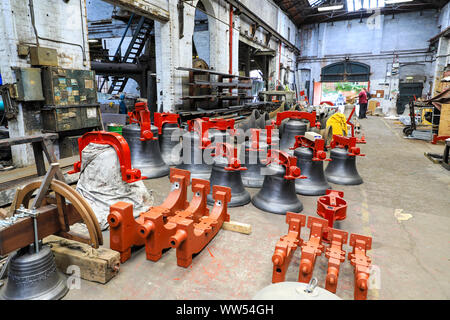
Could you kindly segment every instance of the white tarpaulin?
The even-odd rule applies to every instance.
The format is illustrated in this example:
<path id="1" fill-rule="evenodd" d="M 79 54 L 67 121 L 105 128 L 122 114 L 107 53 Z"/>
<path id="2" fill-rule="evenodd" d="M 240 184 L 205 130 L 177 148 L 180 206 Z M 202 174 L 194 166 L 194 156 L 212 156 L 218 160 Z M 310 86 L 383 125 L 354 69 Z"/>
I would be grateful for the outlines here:
<path id="1" fill-rule="evenodd" d="M 126 202 L 132 204 L 134 209 L 134 216 L 136 217 L 142 212 L 147 211 L 154 201 L 151 191 L 148 191 L 143 182 L 128 183 L 122 180 L 119 160 L 114 148 L 108 145 L 91 144 L 82 151 L 82 164 L 80 176 L 76 190 L 88 201 L 96 215 L 102 230 L 109 228 L 107 217 L 110 211 L 110 206 L 120 201 Z"/>

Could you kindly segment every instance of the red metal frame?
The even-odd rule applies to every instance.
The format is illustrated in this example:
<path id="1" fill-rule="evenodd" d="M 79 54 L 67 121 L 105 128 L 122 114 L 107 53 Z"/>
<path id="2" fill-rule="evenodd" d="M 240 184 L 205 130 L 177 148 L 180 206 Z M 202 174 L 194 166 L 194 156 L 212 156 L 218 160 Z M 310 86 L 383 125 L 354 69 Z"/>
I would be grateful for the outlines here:
<path id="1" fill-rule="evenodd" d="M 301 175 L 301 171 L 299 167 L 297 167 L 297 158 L 288 154 L 288 153 L 278 150 L 273 150 L 269 149 L 267 153 L 267 159 L 262 161 L 263 163 L 267 165 L 273 162 L 275 162 L 281 165 L 286 167 L 286 175 L 283 177 L 288 180 L 301 179 L 306 179 L 307 177 Z"/>
<path id="2" fill-rule="evenodd" d="M 315 264 L 316 260 L 316 257 L 321 255 L 324 250 L 324 246 L 321 244 L 323 232 L 328 229 L 326 220 L 310 216 L 308 218 L 307 226 L 310 230 L 310 237 L 308 241 L 303 243 L 300 264 L 300 268 L 298 282 L 309 283 L 312 277 Z"/>
<path id="3" fill-rule="evenodd" d="M 348 233 L 344 231 L 330 228 L 328 232 L 331 238 L 331 243 L 330 247 L 326 248 L 325 256 L 328 260 L 328 264 L 325 289 L 333 293 L 336 293 L 340 268 L 340 264 L 344 262 L 346 257 L 346 252 L 342 249 L 343 245 L 347 243 Z"/>
<path id="4" fill-rule="evenodd" d="M 296 136 L 295 138 L 296 140 L 294 145 L 295 146 L 289 149 L 294 150 L 300 147 L 303 147 L 312 149 L 313 153 L 313 157 L 312 161 L 330 161 L 332 160 L 327 158 L 327 154 L 325 150 L 325 140 L 323 139 L 316 139 L 313 141 L 309 140 L 303 136 Z"/>
<path id="5" fill-rule="evenodd" d="M 130 123 L 134 123 L 139 124 L 141 130 L 141 134 L 140 141 L 159 140 L 153 134 L 151 130 L 151 123 L 150 112 L 148 109 L 147 102 L 135 103 L 135 111 L 127 113 L 130 119 Z"/>
<path id="6" fill-rule="evenodd" d="M 200 141 L 200 148 L 204 149 L 208 148 L 211 144 L 211 140 L 209 139 L 208 134 L 210 129 L 214 129 L 222 131 L 228 130 L 229 134 L 236 135 L 237 131 L 233 128 L 235 128 L 235 119 L 212 119 L 205 117 L 203 118 L 199 118 L 192 120 L 188 120 L 188 130 L 192 132 L 193 131 L 197 132 L 201 138 Z"/>
<path id="7" fill-rule="evenodd" d="M 286 214 L 286 221 L 289 225 L 288 234 L 280 238 L 275 247 L 275 251 L 272 257 L 273 266 L 273 270 L 272 283 L 276 283 L 285 281 L 285 276 L 291 260 L 298 246 L 302 245 L 303 241 L 300 236 L 301 228 L 305 226 L 306 222 L 306 216 L 298 213 L 288 212 Z"/>
<path id="8" fill-rule="evenodd" d="M 171 113 L 154 113 L 153 117 L 154 119 L 154 125 L 159 128 L 158 129 L 159 135 L 161 135 L 163 131 L 163 126 L 166 124 L 177 124 L 179 128 L 179 122 L 180 116 L 179 114 Z"/>
<path id="9" fill-rule="evenodd" d="M 74 164 L 74 170 L 67 172 L 70 174 L 76 173 L 81 171 L 81 166 L 82 152 L 86 146 L 92 143 L 112 146 L 115 150 L 119 159 L 123 182 L 131 183 L 148 178 L 141 176 L 141 171 L 138 169 L 133 169 L 131 165 L 131 158 L 129 146 L 125 139 L 118 133 L 102 131 L 92 131 L 84 134 L 78 141 L 80 160 Z"/>
<path id="10" fill-rule="evenodd" d="M 434 133 L 433 138 L 431 143 L 433 144 L 437 144 L 438 141 L 444 141 L 450 138 L 450 136 L 438 136 L 436 133 L 435 135 Z"/>
<path id="11" fill-rule="evenodd" d="M 348 254 L 348 258 L 352 266 L 354 266 L 354 286 L 355 284 L 354 293 L 354 300 L 366 300 L 368 291 L 368 281 L 370 274 L 371 259 L 366 255 L 366 252 L 371 249 L 372 242 L 372 238 L 370 237 L 354 234 L 350 235 L 350 244 L 353 248 L 352 252 Z"/>
<path id="12" fill-rule="evenodd" d="M 215 152 L 211 154 L 214 157 L 222 156 L 227 158 L 228 162 L 228 166 L 224 168 L 227 171 L 243 171 L 248 169 L 246 167 L 242 167 L 239 158 L 238 160 L 237 149 L 230 144 L 226 143 L 217 143 L 215 148 Z"/>
<path id="13" fill-rule="evenodd" d="M 350 153 L 347 155 L 352 156 L 365 156 L 365 154 L 361 154 L 360 152 L 360 148 L 356 147 L 356 138 L 354 137 L 346 137 L 338 135 L 333 135 L 333 138 L 330 144 L 329 148 L 342 148 L 346 149 Z"/>
<path id="14" fill-rule="evenodd" d="M 178 211 L 186 209 L 189 205 L 187 198 L 187 188 L 190 183 L 190 172 L 183 170 L 171 168 L 170 181 L 172 184 L 172 190 L 169 194 L 164 203 L 159 206 L 150 208 L 147 213 L 143 213 L 135 220 L 133 214 L 133 208 L 132 204 L 120 202 L 110 207 L 110 213 L 108 216 L 108 222 L 110 226 L 110 249 L 120 252 L 121 262 L 123 263 L 129 259 L 131 255 L 131 246 L 144 246 L 146 237 L 150 234 L 154 226 L 146 220 L 146 216 L 150 213 L 160 216 L 162 220 L 174 214 Z"/>
<path id="15" fill-rule="evenodd" d="M 354 129 L 355 125 L 350 121 L 354 114 L 356 109 L 356 106 L 355 106 L 352 111 L 349 117 L 348 118 L 346 123 L 351 126 L 351 135 L 356 138 L 356 143 L 363 144 L 365 144 L 366 143 L 365 136 L 363 136 L 360 138 L 356 137 L 355 134 Z"/>
<path id="16" fill-rule="evenodd" d="M 345 193 L 341 191 L 331 190 L 327 190 L 325 196 L 321 196 L 317 201 L 317 214 L 328 221 L 328 227 L 333 229 L 334 221 L 339 220 L 344 220 L 346 217 L 347 206 L 347 202 L 343 198 Z M 324 232 L 323 239 L 324 241 L 329 242 L 330 240 L 328 232 Z"/>
<path id="17" fill-rule="evenodd" d="M 314 111 L 310 113 L 309 112 L 299 111 L 287 111 L 283 112 L 277 113 L 277 118 L 275 124 L 278 126 L 280 126 L 283 120 L 286 119 L 304 119 L 309 121 L 311 127 L 315 127 L 320 128 L 320 122 L 316 122 L 316 112 Z"/>

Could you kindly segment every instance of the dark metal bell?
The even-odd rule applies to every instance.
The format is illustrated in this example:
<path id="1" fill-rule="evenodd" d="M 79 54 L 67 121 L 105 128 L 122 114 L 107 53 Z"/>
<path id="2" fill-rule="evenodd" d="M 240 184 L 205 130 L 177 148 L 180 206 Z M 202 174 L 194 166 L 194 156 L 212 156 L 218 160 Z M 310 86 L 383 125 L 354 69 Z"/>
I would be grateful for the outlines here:
<path id="1" fill-rule="evenodd" d="M 264 129 L 266 127 L 266 123 L 269 119 L 270 120 L 269 114 L 266 112 L 262 113 L 264 114 L 259 115 L 261 116 L 256 120 L 256 127 L 262 129 Z"/>
<path id="2" fill-rule="evenodd" d="M 234 207 L 243 206 L 251 202 L 251 198 L 249 192 L 245 189 L 243 184 L 240 170 L 224 170 L 229 165 L 228 160 L 226 157 L 217 156 L 214 161 L 211 174 L 210 181 L 211 186 L 215 186 L 215 185 L 228 187 L 231 188 L 231 200 L 228 204 L 228 207 Z M 207 197 L 207 203 L 212 206 L 215 202 L 212 196 L 212 191 Z"/>
<path id="3" fill-rule="evenodd" d="M 329 163 L 325 171 L 325 175 L 328 181 L 340 185 L 358 185 L 363 183 L 363 180 L 359 174 L 356 167 L 356 157 L 348 155 L 348 151 L 343 148 L 333 148 L 330 153 L 330 157 L 332 161 Z"/>
<path id="4" fill-rule="evenodd" d="M 130 148 L 132 166 L 141 170 L 141 174 L 149 179 L 162 177 L 168 175 L 170 170 L 169 166 L 164 161 L 161 155 L 160 148 L 158 140 L 153 140 L 141 141 L 141 130 L 139 125 L 132 124 L 124 127 L 122 133 Z M 152 135 L 156 138 L 158 137 L 158 128 L 152 125 L 151 128 Z"/>
<path id="5" fill-rule="evenodd" d="M 259 143 L 259 150 L 251 148 L 251 141 L 247 141 L 241 145 L 240 156 L 242 164 L 248 169 L 241 172 L 242 182 L 245 187 L 254 188 L 261 188 L 263 184 L 264 179 L 264 175 L 262 174 L 262 170 L 266 166 L 260 161 L 267 158 L 267 151 L 268 147 L 266 143 L 262 142 Z"/>
<path id="6" fill-rule="evenodd" d="M 181 148 L 180 141 L 182 136 L 185 132 L 179 128 L 177 124 L 168 123 L 163 126 L 162 134 L 159 138 L 160 149 L 161 151 L 161 155 L 165 163 L 170 166 L 175 166 L 181 164 Z"/>
<path id="7" fill-rule="evenodd" d="M 56 269 L 56 267 L 53 254 L 49 246 L 46 245 L 41 247 L 39 252 L 35 253 L 33 245 L 20 250 L 11 258 L 8 270 L 8 278 L 5 285 L 0 292 L 0 300 L 55 300 L 63 298 L 69 290 L 67 286 L 66 277 Z"/>
<path id="8" fill-rule="evenodd" d="M 294 155 L 297 159 L 297 166 L 301 169 L 302 175 L 306 176 L 306 179 L 297 179 L 295 183 L 296 192 L 299 194 L 308 196 L 325 195 L 327 189 L 332 189 L 328 183 L 324 173 L 323 165 L 323 161 L 312 161 L 314 153 L 312 149 L 304 147 L 301 147 L 294 150 Z"/>
<path id="9" fill-rule="evenodd" d="M 200 149 L 200 139 L 199 135 L 195 132 L 187 132 L 183 135 L 182 146 L 182 153 L 181 164 L 177 166 L 177 168 L 190 171 L 191 173 L 191 178 L 209 180 L 211 174 L 212 166 L 213 161 L 211 156 L 211 162 L 206 163 L 205 159 L 206 153 L 211 154 L 213 150 L 209 149 Z"/>
<path id="10" fill-rule="evenodd" d="M 307 124 L 299 119 L 289 119 L 283 126 L 281 133 L 280 150 L 284 151 L 292 155 L 294 151 L 289 149 L 293 147 L 296 141 L 295 136 L 304 136 L 307 129 Z"/>
<path id="11" fill-rule="evenodd" d="M 295 180 L 289 180 L 285 179 L 286 170 L 285 167 L 276 163 L 267 164 L 263 185 L 260 191 L 251 199 L 254 206 L 264 211 L 284 215 L 288 212 L 301 212 L 303 209 L 303 205 L 297 196 L 295 189 Z"/>

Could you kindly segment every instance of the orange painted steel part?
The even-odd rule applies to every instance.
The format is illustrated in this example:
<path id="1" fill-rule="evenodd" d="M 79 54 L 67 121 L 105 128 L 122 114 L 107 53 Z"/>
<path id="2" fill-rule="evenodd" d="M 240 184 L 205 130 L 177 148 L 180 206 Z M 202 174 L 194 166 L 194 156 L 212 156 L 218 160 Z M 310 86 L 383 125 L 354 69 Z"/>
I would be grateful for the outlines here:
<path id="1" fill-rule="evenodd" d="M 371 249 L 372 239 L 373 238 L 365 236 L 354 234 L 350 235 L 350 244 L 353 248 L 352 252 L 348 254 L 348 258 L 352 266 L 354 266 L 354 300 L 367 300 L 368 285 L 368 281 L 370 274 L 371 259 L 366 255 L 366 252 Z"/>
<path id="2" fill-rule="evenodd" d="M 289 229 L 288 234 L 280 238 L 276 245 L 274 253 L 272 257 L 273 267 L 273 272 L 272 283 L 276 283 L 285 281 L 285 276 L 291 260 L 298 246 L 301 246 L 303 241 L 300 236 L 301 228 L 305 226 L 306 222 L 306 216 L 298 213 L 286 212 L 286 221 L 289 225 Z"/>
<path id="3" fill-rule="evenodd" d="M 141 237 L 147 229 L 151 229 L 150 225 L 145 223 L 145 216 L 152 214 L 160 214 L 162 218 L 174 215 L 176 211 L 182 210 L 187 208 L 189 204 L 187 201 L 187 188 L 190 182 L 190 172 L 173 168 L 171 168 L 170 180 L 172 184 L 172 190 L 162 205 L 150 208 L 148 212 L 142 214 L 135 220 L 133 216 L 133 205 L 121 202 L 111 206 L 108 220 L 110 227 L 110 248 L 120 253 L 122 263 L 129 259 L 131 255 L 131 246 L 141 246 L 145 244 L 145 237 Z"/>
<path id="4" fill-rule="evenodd" d="M 321 244 L 323 232 L 328 229 L 327 225 L 328 223 L 326 220 L 310 216 L 308 218 L 307 226 L 310 230 L 310 236 L 309 240 L 302 245 L 302 251 L 301 255 L 299 277 L 298 282 L 309 283 L 312 277 L 316 259 L 316 257 L 321 255 L 324 250 L 324 246 Z"/>
<path id="5" fill-rule="evenodd" d="M 161 135 L 163 130 L 163 126 L 166 124 L 177 124 L 179 128 L 179 122 L 180 116 L 179 114 L 171 113 L 154 113 L 153 118 L 154 116 L 154 125 L 159 128 L 158 129 L 159 135 Z"/>
<path id="6" fill-rule="evenodd" d="M 317 122 L 316 112 L 314 111 L 310 113 L 309 112 L 299 111 L 284 111 L 286 112 L 281 112 L 277 113 L 277 116 L 275 124 L 278 126 L 280 126 L 283 120 L 286 119 L 302 119 L 307 120 L 310 122 L 310 126 L 320 128 L 320 122 Z"/>
<path id="7" fill-rule="evenodd" d="M 228 166 L 224 168 L 227 171 L 243 171 L 247 170 L 247 168 L 242 166 L 237 154 L 237 148 L 232 146 L 231 144 L 225 143 L 216 143 L 215 152 L 210 156 L 217 157 L 222 156 L 227 158 L 228 162 Z"/>
<path id="8" fill-rule="evenodd" d="M 331 243 L 330 247 L 326 248 L 325 256 L 328 260 L 328 266 L 326 280 L 326 289 L 332 293 L 336 293 L 338 282 L 339 272 L 340 268 L 340 264 L 345 261 L 346 253 L 344 250 L 342 250 L 343 245 L 347 243 L 348 233 L 344 231 L 335 229 L 328 229 L 328 232 L 331 239 Z"/>
<path id="9" fill-rule="evenodd" d="M 231 199 L 231 188 L 220 186 L 213 186 L 213 196 L 215 203 L 210 215 L 201 217 L 199 222 L 195 224 L 194 220 L 176 216 L 174 218 L 177 224 L 177 230 L 174 236 L 170 237 L 170 246 L 177 249 L 176 255 L 177 257 L 177 265 L 186 268 L 192 263 L 192 255 L 200 252 L 215 236 L 221 228 L 224 222 L 230 222 L 230 217 L 228 213 L 228 204 Z"/>
<path id="10" fill-rule="evenodd" d="M 207 117 L 203 118 L 199 118 L 192 120 L 188 120 L 188 129 L 191 133 L 192 131 L 197 132 L 200 137 L 200 148 L 205 149 L 210 146 L 212 142 L 209 138 L 208 134 L 210 129 L 214 129 L 222 131 L 228 130 L 229 133 L 233 135 L 237 134 L 235 127 L 235 119 L 211 119 Z"/>
<path id="11" fill-rule="evenodd" d="M 345 192 L 333 190 L 327 190 L 325 196 L 321 196 L 317 201 L 317 214 L 328 221 L 328 227 L 333 229 L 334 221 L 339 220 L 343 220 L 346 218 L 347 206 L 347 202 L 343 198 Z M 330 240 L 329 236 L 327 231 L 325 231 L 323 237 L 324 241 L 329 242 Z"/>
<path id="12" fill-rule="evenodd" d="M 86 146 L 87 146 L 91 143 L 97 144 L 108 145 L 112 146 L 115 150 L 119 159 L 122 176 L 123 181 L 131 183 L 147 178 L 141 176 L 141 171 L 138 169 L 133 169 L 131 166 L 131 156 L 128 144 L 124 138 L 118 133 L 102 131 L 92 131 L 84 134 L 78 141 L 80 160 L 74 164 L 74 170 L 67 172 L 70 174 L 76 173 L 81 171 L 81 166 L 82 152 Z"/>
<path id="13" fill-rule="evenodd" d="M 140 141 L 158 140 L 158 138 L 154 136 L 151 130 L 151 123 L 150 112 L 146 102 L 135 103 L 135 111 L 127 113 L 129 117 L 131 123 L 139 124 L 141 130 L 141 134 Z"/>
<path id="14" fill-rule="evenodd" d="M 294 147 L 293 147 L 289 149 L 294 150 L 300 147 L 310 148 L 313 152 L 313 156 L 312 161 L 330 161 L 332 160 L 327 158 L 327 154 L 325 150 L 325 141 L 322 139 L 316 139 L 313 141 L 308 140 L 308 139 L 303 136 L 295 136 L 296 141 L 295 142 Z"/>
<path id="15" fill-rule="evenodd" d="M 354 137 L 346 137 L 338 135 L 333 135 L 333 138 L 331 142 L 329 147 L 333 149 L 336 148 L 340 148 L 347 149 L 349 157 L 350 156 L 365 156 L 365 154 L 361 154 L 360 152 L 360 148 L 356 147 L 356 138 Z"/>
<path id="16" fill-rule="evenodd" d="M 286 169 L 286 173 L 284 177 L 287 180 L 302 179 L 306 179 L 307 177 L 301 175 L 301 171 L 299 167 L 297 167 L 297 158 L 283 151 L 269 149 L 267 153 L 267 159 L 262 161 L 263 163 L 267 165 L 274 162 L 285 167 Z"/>

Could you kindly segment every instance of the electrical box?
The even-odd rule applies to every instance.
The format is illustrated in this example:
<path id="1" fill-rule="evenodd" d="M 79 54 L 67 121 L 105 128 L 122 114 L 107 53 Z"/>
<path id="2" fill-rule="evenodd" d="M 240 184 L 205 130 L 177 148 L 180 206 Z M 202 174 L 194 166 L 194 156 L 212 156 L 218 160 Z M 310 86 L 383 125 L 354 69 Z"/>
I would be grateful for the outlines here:
<path id="1" fill-rule="evenodd" d="M 57 54 L 57 50 L 55 49 L 40 47 L 30 47 L 30 55 L 31 65 L 36 66 L 58 66 Z"/>
<path id="2" fill-rule="evenodd" d="M 322 139 L 322 136 L 319 134 L 315 132 L 306 132 L 304 136 L 307 139 L 311 141 L 315 141 L 317 139 Z"/>
<path id="3" fill-rule="evenodd" d="M 47 106 L 41 109 L 41 116 L 44 132 L 60 132 L 83 129 L 90 128 L 97 128 L 101 129 L 102 125 L 100 116 L 100 105 L 71 106 Z"/>
<path id="4" fill-rule="evenodd" d="M 41 78 L 41 69 L 37 68 L 18 68 L 14 69 L 16 77 L 16 89 L 17 95 L 16 100 L 25 102 L 30 101 L 43 101 L 44 99 Z"/>
<path id="5" fill-rule="evenodd" d="M 65 69 L 54 67 L 43 67 L 43 76 L 45 103 L 48 106 L 66 106 L 89 105 L 97 104 L 97 95 L 95 73 L 89 70 L 81 70 Z"/>

